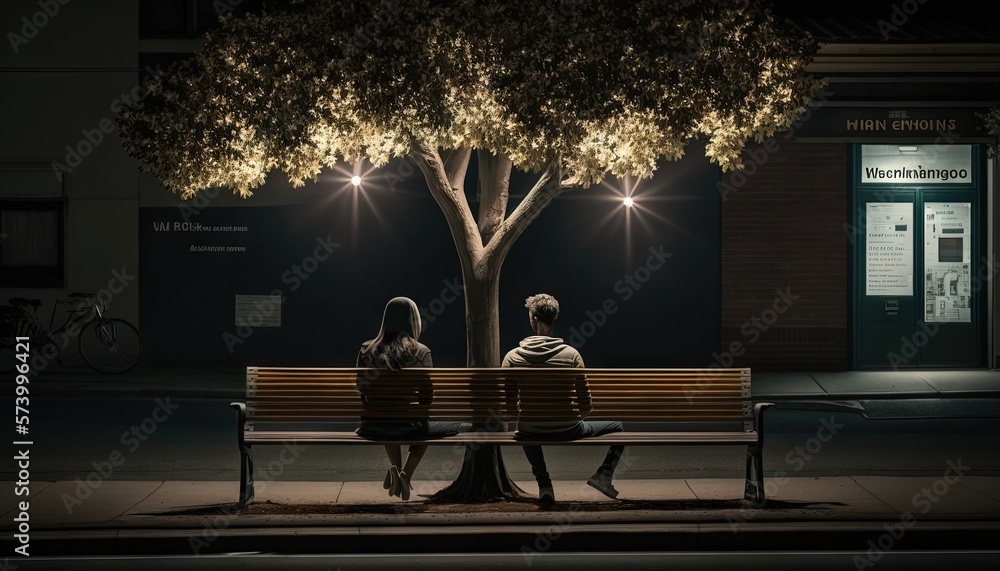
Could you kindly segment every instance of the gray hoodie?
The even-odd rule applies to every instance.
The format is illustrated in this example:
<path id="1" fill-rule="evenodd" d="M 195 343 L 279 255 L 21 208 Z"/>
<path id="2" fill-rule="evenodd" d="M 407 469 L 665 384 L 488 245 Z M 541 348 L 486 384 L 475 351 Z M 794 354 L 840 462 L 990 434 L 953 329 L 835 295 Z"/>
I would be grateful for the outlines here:
<path id="1" fill-rule="evenodd" d="M 563 339 L 546 336 L 535 335 L 527 337 L 519 343 L 519 347 L 508 352 L 502 363 L 502 367 L 533 366 L 557 366 L 584 367 L 583 359 L 576 349 L 564 343 Z"/>
<path id="2" fill-rule="evenodd" d="M 563 435 L 570 438 L 579 436 L 581 422 L 591 410 L 591 397 L 586 379 L 581 375 L 580 379 L 572 383 L 567 383 L 565 390 L 564 407 L 553 410 L 551 388 L 544 391 L 533 391 L 531 386 L 510 386 L 509 397 L 517 399 L 520 412 L 518 422 L 518 432 L 524 434 L 532 434 L 552 436 Z M 584 367 L 583 359 L 577 350 L 563 342 L 564 339 L 538 335 L 527 337 L 519 343 L 519 347 L 507 352 L 501 367 Z M 541 409 L 566 417 L 566 420 L 554 421 L 532 421 L 528 411 Z"/>

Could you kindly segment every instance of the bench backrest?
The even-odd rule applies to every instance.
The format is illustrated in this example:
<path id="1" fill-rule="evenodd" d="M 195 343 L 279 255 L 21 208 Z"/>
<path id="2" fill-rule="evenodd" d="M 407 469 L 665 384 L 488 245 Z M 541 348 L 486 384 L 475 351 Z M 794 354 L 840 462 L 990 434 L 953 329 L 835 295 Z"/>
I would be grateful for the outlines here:
<path id="1" fill-rule="evenodd" d="M 253 430 L 253 423 L 321 423 L 356 422 L 361 418 L 407 418 L 424 417 L 440 420 L 508 421 L 517 419 L 519 406 L 522 417 L 538 420 L 558 420 L 580 416 L 578 384 L 584 379 L 594 407 L 587 418 L 641 422 L 705 423 L 742 422 L 747 431 L 753 430 L 753 408 L 750 390 L 750 369 L 719 369 L 483 368 L 437 368 L 407 369 L 397 372 L 358 368 L 316 368 L 248 367 L 246 393 L 248 430 Z"/>

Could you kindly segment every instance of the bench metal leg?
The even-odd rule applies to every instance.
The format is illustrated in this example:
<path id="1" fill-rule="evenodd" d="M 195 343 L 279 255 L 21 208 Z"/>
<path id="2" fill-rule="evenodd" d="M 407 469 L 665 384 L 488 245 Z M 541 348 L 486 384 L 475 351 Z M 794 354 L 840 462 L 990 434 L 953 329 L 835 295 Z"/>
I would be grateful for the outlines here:
<path id="1" fill-rule="evenodd" d="M 764 441 L 764 411 L 774 403 L 757 403 L 754 408 L 755 430 L 757 434 L 757 443 L 748 446 L 747 454 L 744 498 L 751 501 L 756 507 L 762 507 L 766 502 L 762 456 Z"/>
<path id="2" fill-rule="evenodd" d="M 757 506 L 762 506 L 765 502 L 765 495 L 763 478 L 762 455 L 762 450 L 757 446 L 752 445 L 748 447 L 746 465 L 745 490 L 744 498 L 751 501 Z"/>
<path id="3" fill-rule="evenodd" d="M 245 507 L 254 500 L 254 472 L 252 450 L 250 445 L 244 445 L 241 450 L 241 467 L 240 482 L 239 507 Z"/>
<path id="4" fill-rule="evenodd" d="M 237 421 L 237 430 L 238 446 L 240 453 L 240 485 L 238 507 L 245 507 L 254 499 L 254 475 L 252 451 L 251 446 L 245 442 L 245 430 L 247 429 L 246 416 L 246 404 L 238 402 L 234 402 L 230 404 L 237 412 L 238 416 Z"/>

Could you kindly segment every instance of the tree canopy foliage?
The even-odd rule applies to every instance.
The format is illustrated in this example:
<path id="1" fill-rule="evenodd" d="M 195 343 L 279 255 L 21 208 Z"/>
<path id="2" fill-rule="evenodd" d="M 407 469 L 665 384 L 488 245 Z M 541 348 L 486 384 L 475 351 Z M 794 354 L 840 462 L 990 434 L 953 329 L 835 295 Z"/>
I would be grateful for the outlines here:
<path id="1" fill-rule="evenodd" d="M 207 34 L 203 48 L 174 66 L 151 87 L 150 96 L 118 117 L 126 150 L 169 188 L 188 198 L 201 189 L 223 185 L 247 197 L 276 169 L 298 186 L 336 163 L 367 157 L 377 166 L 410 152 L 415 143 L 438 149 L 474 148 L 509 158 L 517 168 L 533 171 L 556 165 L 563 180 L 585 187 L 611 175 L 650 176 L 660 158 L 679 159 L 689 141 L 704 140 L 707 156 L 724 169 L 740 167 L 740 151 L 750 139 L 760 140 L 793 123 L 821 85 L 803 69 L 817 49 L 813 41 L 774 16 L 763 1 L 731 0 L 296 0 L 267 5 L 261 12 L 224 18 L 220 28 Z"/>
<path id="2" fill-rule="evenodd" d="M 987 154 L 990 159 L 1000 157 L 1000 106 L 995 106 L 976 114 L 982 126 L 991 140 L 987 143 Z"/>

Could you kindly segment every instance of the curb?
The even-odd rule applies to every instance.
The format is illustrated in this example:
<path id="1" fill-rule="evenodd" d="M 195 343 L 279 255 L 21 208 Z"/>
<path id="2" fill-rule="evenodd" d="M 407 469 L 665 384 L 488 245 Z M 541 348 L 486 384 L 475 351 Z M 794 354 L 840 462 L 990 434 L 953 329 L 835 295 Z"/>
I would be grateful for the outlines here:
<path id="1" fill-rule="evenodd" d="M 31 556 L 202 555 L 232 553 L 317 554 L 414 553 L 478 553 L 497 552 L 522 553 L 527 558 L 545 552 L 696 551 L 841 550 L 876 553 L 892 550 L 914 550 L 995 549 L 1000 522 L 921 522 L 907 530 L 896 520 L 873 522 L 783 522 L 746 524 L 735 532 L 729 524 L 714 523 L 692 524 L 661 523 L 641 524 L 573 524 L 562 528 L 558 523 L 546 525 L 463 525 L 302 527 L 225 529 L 206 533 L 207 529 L 145 529 L 50 531 L 31 534 Z"/>

